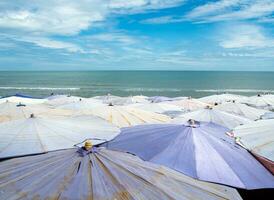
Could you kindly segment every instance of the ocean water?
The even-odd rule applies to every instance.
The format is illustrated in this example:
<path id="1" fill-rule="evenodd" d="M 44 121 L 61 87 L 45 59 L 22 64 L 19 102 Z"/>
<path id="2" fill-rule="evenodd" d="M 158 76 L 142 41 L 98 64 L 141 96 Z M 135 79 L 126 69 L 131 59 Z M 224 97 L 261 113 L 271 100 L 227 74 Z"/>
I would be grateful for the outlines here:
<path id="1" fill-rule="evenodd" d="M 85 97 L 89 97 L 99 95 L 104 95 L 109 93 L 120 96 L 139 95 L 155 96 L 156 95 L 175 97 L 176 96 L 186 96 L 199 97 L 222 92 L 226 92 L 246 95 L 250 96 L 262 92 L 267 92 L 274 93 L 274 72 L 219 72 L 197 71 L 85 71 L 49 72 L 15 72 L 6 72 L 0 71 L 0 96 L 12 95 L 17 93 L 41 97 L 46 97 L 52 93 L 59 94 L 64 94 L 77 95 Z"/>

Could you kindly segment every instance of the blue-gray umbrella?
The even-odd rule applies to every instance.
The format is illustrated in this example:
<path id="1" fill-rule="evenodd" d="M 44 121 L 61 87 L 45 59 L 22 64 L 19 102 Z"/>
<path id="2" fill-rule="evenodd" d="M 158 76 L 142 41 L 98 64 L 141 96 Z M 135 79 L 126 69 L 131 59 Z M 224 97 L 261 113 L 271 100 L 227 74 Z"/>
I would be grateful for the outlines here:
<path id="1" fill-rule="evenodd" d="M 241 198 L 235 189 L 210 183 L 202 182 L 196 180 L 169 169 L 147 162 L 143 161 L 137 157 L 123 152 L 113 151 L 102 148 L 97 149 L 93 147 L 92 150 L 78 149 L 61 150 L 40 155 L 13 159 L 5 161 L 0 163 L 0 199 L 47 199 L 86 200 L 127 200 L 136 199 L 165 200 L 200 199 L 207 200 L 235 199 L 237 200 Z"/>
<path id="2" fill-rule="evenodd" d="M 145 125 L 122 129 L 121 134 L 111 141 L 106 144 L 109 149 L 126 151 L 136 155 L 145 160 L 149 161 L 169 167 L 197 179 L 224 184 L 240 188 L 252 189 L 265 188 L 274 188 L 274 177 L 247 151 L 236 144 L 233 139 L 225 134 L 228 129 L 212 123 L 200 123 L 196 122 L 196 124 L 187 126 L 175 124 L 151 125 Z"/>

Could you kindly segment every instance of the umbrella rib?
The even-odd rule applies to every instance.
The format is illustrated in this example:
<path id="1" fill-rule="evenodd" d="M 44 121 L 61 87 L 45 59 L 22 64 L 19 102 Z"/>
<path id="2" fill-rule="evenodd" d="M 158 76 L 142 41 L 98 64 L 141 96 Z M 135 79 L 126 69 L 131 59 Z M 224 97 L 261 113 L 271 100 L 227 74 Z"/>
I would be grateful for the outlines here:
<path id="1" fill-rule="evenodd" d="M 107 160 L 114 165 L 122 169 L 128 173 L 132 175 L 132 176 L 142 180 L 149 185 L 158 188 L 153 184 L 149 182 L 149 181 L 142 177 L 133 173 L 132 172 L 121 165 L 116 163 L 117 162 L 114 162 L 106 156 L 101 154 L 99 155 L 101 156 L 105 159 Z M 174 199 L 168 194 L 161 189 L 159 188 L 157 189 L 161 190 L 162 193 L 168 197 L 169 197 L 170 200 Z"/>

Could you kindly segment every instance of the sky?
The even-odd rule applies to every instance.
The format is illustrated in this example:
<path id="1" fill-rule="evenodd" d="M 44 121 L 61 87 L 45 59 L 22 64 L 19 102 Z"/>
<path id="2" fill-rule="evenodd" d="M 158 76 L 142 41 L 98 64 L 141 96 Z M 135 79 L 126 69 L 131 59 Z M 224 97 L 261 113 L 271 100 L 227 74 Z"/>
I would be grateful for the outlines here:
<path id="1" fill-rule="evenodd" d="M 262 71 L 274 71 L 274 0 L 76 0 L 0 0 L 0 70 L 219 70 Z"/>

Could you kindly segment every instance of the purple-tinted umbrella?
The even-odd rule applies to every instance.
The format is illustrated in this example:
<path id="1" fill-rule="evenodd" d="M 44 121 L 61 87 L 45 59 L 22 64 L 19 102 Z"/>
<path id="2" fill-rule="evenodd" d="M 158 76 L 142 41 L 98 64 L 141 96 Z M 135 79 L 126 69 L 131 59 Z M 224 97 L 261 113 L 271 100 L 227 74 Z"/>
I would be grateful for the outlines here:
<path id="1" fill-rule="evenodd" d="M 78 149 L 70 149 L 55 151 L 40 155 L 18 158 L 0 162 L 0 199 L 32 199 L 93 200 L 131 200 L 135 199 L 164 200 L 189 200 L 193 199 L 198 200 L 220 200 L 227 199 L 240 200 L 241 198 L 235 189 L 215 184 L 198 181 L 182 174 L 161 166 L 156 165 L 149 162 L 145 162 L 137 157 L 127 153 L 108 150 L 104 148 L 91 148 L 93 149 L 89 150 L 82 148 Z"/>
<path id="2" fill-rule="evenodd" d="M 105 144 L 109 149 L 116 150 L 120 150 L 134 154 L 147 161 L 163 165 L 171 168 L 197 179 L 206 181 L 219 183 L 245 189 L 274 188 L 274 177 L 246 150 L 235 143 L 234 140 L 224 133 L 229 130 L 213 123 L 202 123 L 196 122 L 195 125 L 161 124 L 136 126 L 122 129 L 121 134 L 111 141 Z"/>

